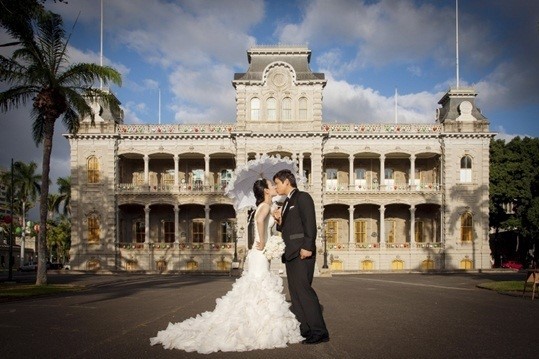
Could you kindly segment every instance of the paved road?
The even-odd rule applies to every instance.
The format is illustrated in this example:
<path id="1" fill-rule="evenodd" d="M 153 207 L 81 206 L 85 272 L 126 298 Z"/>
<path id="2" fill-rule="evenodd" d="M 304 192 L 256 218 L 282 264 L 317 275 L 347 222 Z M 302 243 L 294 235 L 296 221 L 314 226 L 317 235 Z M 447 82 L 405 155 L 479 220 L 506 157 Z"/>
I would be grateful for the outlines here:
<path id="1" fill-rule="evenodd" d="M 314 286 L 324 307 L 324 314 L 331 337 L 330 342 L 314 346 L 297 344 L 281 349 L 234 353 L 218 353 L 202 355 L 149 345 L 149 340 L 157 331 L 165 328 L 169 321 L 176 322 L 214 308 L 216 299 L 229 291 L 235 278 L 222 276 L 156 275 L 108 275 L 54 274 L 50 273 L 50 283 L 70 283 L 87 285 L 86 291 L 47 297 L 0 303 L 0 358 L 304 358 L 528 358 L 537 357 L 539 302 L 476 288 L 476 284 L 499 279 L 521 280 L 525 274 L 391 274 L 345 275 L 328 278 L 315 278 Z M 31 273 L 19 278 L 33 279 Z"/>

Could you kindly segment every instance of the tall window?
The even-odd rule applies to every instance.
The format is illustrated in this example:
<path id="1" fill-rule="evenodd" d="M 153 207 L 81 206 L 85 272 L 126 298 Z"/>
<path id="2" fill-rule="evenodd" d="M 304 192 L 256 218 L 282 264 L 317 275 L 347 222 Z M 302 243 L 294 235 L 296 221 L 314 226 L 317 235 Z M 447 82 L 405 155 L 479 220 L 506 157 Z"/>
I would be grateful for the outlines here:
<path id="1" fill-rule="evenodd" d="M 332 191 L 336 190 L 338 185 L 337 181 L 338 177 L 338 172 L 336 168 L 330 168 L 326 169 L 326 190 Z"/>
<path id="2" fill-rule="evenodd" d="M 201 190 L 203 189 L 204 179 L 204 170 L 202 169 L 197 169 L 192 171 L 193 183 L 192 181 L 193 190 Z"/>
<path id="3" fill-rule="evenodd" d="M 175 233 L 174 222 L 170 221 L 164 221 L 163 224 L 164 242 L 169 243 L 173 243 L 175 239 Z"/>
<path id="4" fill-rule="evenodd" d="M 232 233 L 234 227 L 232 222 L 227 220 L 225 220 L 220 222 L 220 234 L 221 242 L 226 243 L 233 242 L 233 237 L 236 233 Z"/>
<path id="5" fill-rule="evenodd" d="M 414 231 L 415 229 L 415 242 L 423 242 L 424 240 L 424 222 L 422 221 L 416 221 Z"/>
<path id="6" fill-rule="evenodd" d="M 467 212 L 461 215 L 461 241 L 466 242 L 471 242 L 473 239 L 473 218 L 471 213 Z"/>
<path id="7" fill-rule="evenodd" d="M 276 117 L 277 103 L 275 98 L 272 97 L 267 100 L 267 120 L 274 121 L 276 120 Z"/>
<path id="8" fill-rule="evenodd" d="M 355 239 L 356 243 L 362 243 L 366 242 L 366 221 L 362 220 L 360 220 L 355 222 Z"/>
<path id="9" fill-rule="evenodd" d="M 359 168 L 355 169 L 355 175 L 357 180 L 364 180 L 366 175 L 366 170 L 363 168 Z"/>
<path id="10" fill-rule="evenodd" d="M 251 120 L 259 120 L 260 110 L 260 100 L 257 98 L 252 98 L 250 103 L 251 109 Z"/>
<path id="11" fill-rule="evenodd" d="M 303 97 L 302 96 L 299 100 L 299 119 L 302 120 L 306 120 L 307 118 L 307 98 Z"/>
<path id="12" fill-rule="evenodd" d="M 394 220 L 386 220 L 385 222 L 385 226 L 386 242 L 389 243 L 395 243 L 396 225 L 396 221 Z"/>
<path id="13" fill-rule="evenodd" d="M 88 183 L 98 183 L 99 181 L 99 162 L 97 157 L 93 156 L 91 156 L 90 158 L 89 156 L 87 163 Z"/>
<path id="14" fill-rule="evenodd" d="M 460 182 L 463 183 L 471 183 L 472 181 L 472 160 L 470 156 L 467 155 L 461 158 L 460 171 Z"/>
<path id="15" fill-rule="evenodd" d="M 282 120 L 291 120 L 292 118 L 292 112 L 291 99 L 287 97 L 288 98 L 284 98 L 282 104 Z"/>
<path id="16" fill-rule="evenodd" d="M 328 243 L 335 243 L 337 242 L 338 234 L 338 222 L 334 220 L 328 220 L 326 223 L 325 230 L 325 234 L 327 242 Z"/>
<path id="17" fill-rule="evenodd" d="M 90 215 L 87 219 L 88 227 L 88 242 L 91 243 L 98 243 L 100 239 L 100 228 L 99 221 L 98 217 L 94 215 Z"/>
<path id="18" fill-rule="evenodd" d="M 193 221 L 192 224 L 192 242 L 195 243 L 203 243 L 204 241 L 204 222 L 202 221 Z"/>
<path id="19" fill-rule="evenodd" d="M 220 173 L 220 184 L 223 189 L 227 186 L 230 181 L 231 181 L 232 177 L 233 170 L 229 169 L 225 169 L 227 170 L 222 170 Z"/>
<path id="20" fill-rule="evenodd" d="M 144 243 L 145 241 L 145 223 L 141 221 L 137 221 L 136 223 L 135 221 L 135 242 L 138 243 Z"/>

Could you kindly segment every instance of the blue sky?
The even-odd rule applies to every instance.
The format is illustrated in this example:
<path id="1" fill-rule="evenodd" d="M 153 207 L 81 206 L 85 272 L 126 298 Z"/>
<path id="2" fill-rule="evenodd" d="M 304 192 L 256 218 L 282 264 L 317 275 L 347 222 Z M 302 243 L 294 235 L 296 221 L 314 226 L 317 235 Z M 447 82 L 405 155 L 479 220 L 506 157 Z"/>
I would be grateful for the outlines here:
<path id="1" fill-rule="evenodd" d="M 395 89 L 398 91 L 398 121 L 402 123 L 433 123 L 437 103 L 449 87 L 456 85 L 455 48 L 455 0 L 422 1 L 418 0 L 298 0 L 294 1 L 224 0 L 175 1 L 171 0 L 104 0 L 104 64 L 113 66 L 123 74 L 123 87 L 112 87 L 124 107 L 126 123 L 158 123 L 159 88 L 161 93 L 161 123 L 214 123 L 235 121 L 235 94 L 231 83 L 234 72 L 245 72 L 248 67 L 246 50 L 256 44 L 307 44 L 312 51 L 311 70 L 324 73 L 328 81 L 324 94 L 323 118 L 325 122 L 352 123 L 395 122 Z M 514 135 L 539 137 L 539 1 L 519 0 L 459 0 L 459 52 L 460 86 L 473 86 L 478 93 L 476 102 L 500 138 L 511 139 Z M 99 62 L 100 0 L 69 0 L 68 4 L 47 2 L 46 7 L 62 15 L 69 33 L 78 15 L 70 40 L 70 55 L 73 62 Z M 27 108 L 0 115 L 0 166 L 7 169 L 10 159 L 41 162 L 41 150 L 32 143 Z M 52 178 L 69 175 L 69 144 L 61 135 L 65 130 L 58 122 L 52 160 Z M 6 35 L 0 32 L 0 41 L 6 41 Z"/>

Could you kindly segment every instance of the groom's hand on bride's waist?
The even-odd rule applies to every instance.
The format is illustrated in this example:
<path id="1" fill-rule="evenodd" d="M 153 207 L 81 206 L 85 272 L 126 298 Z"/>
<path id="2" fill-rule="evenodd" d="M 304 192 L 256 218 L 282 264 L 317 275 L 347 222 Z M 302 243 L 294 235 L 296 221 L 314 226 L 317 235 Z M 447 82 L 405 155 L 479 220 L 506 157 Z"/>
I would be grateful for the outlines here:
<path id="1" fill-rule="evenodd" d="M 304 250 L 306 249 L 301 249 L 300 252 L 300 259 L 304 259 L 308 258 L 312 256 L 312 251 Z"/>

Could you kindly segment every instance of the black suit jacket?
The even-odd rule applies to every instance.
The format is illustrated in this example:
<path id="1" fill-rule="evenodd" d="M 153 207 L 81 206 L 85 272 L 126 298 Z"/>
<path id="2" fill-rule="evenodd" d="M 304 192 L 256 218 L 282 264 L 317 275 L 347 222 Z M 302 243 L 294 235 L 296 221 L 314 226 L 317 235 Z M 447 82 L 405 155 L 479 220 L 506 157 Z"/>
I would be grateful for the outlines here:
<path id="1" fill-rule="evenodd" d="M 311 251 L 314 257 L 316 253 L 316 236 L 317 234 L 315 209 L 313 200 L 309 193 L 300 191 L 296 189 L 292 194 L 289 200 L 286 208 L 282 216 L 281 225 L 277 226 L 277 230 L 281 231 L 282 237 L 285 244 L 285 250 L 283 256 L 283 262 L 290 261 L 299 256 L 299 253 L 302 248 Z"/>

